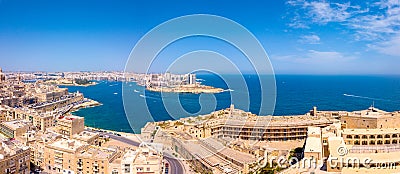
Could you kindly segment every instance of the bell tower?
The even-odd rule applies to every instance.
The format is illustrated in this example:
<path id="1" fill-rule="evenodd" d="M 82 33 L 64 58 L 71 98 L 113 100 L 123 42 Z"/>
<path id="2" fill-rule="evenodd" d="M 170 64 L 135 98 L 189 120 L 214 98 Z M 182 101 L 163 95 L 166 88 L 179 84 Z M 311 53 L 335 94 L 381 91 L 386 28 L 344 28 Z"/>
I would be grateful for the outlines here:
<path id="1" fill-rule="evenodd" d="M 3 73 L 1 67 L 0 70 L 0 82 L 4 82 L 5 80 L 5 74 Z"/>

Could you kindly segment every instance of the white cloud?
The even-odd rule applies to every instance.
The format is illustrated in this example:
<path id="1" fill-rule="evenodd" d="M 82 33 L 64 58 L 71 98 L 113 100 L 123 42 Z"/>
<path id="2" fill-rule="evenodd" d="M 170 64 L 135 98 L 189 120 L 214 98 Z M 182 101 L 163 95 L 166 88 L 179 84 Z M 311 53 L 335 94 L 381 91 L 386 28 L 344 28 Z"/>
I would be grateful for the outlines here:
<path id="1" fill-rule="evenodd" d="M 368 47 L 381 53 L 389 55 L 394 55 L 399 56 L 400 54 L 395 51 L 400 49 L 399 39 L 400 33 L 400 0 L 383 0 L 373 3 L 362 1 L 352 1 L 358 3 L 363 3 L 365 4 L 353 5 L 349 2 L 345 3 L 338 3 L 323 1 L 293 0 L 286 3 L 292 7 L 296 7 L 293 13 L 292 12 L 293 17 L 289 26 L 293 28 L 306 28 L 316 24 L 319 25 L 325 25 L 328 23 L 336 23 L 344 27 L 343 30 L 352 31 L 354 34 L 354 39 L 358 41 L 369 41 Z"/>
<path id="2" fill-rule="evenodd" d="M 352 60 L 356 58 L 354 57 L 345 55 L 339 52 L 331 51 L 323 51 L 309 50 L 307 54 L 306 54 L 304 58 L 300 58 L 296 59 L 297 62 L 312 63 L 321 63 L 338 62 L 342 62 Z"/>
<path id="3" fill-rule="evenodd" d="M 313 73 L 331 74 L 335 74 L 354 73 L 354 68 L 359 65 L 356 64 L 358 57 L 353 56 L 334 51 L 325 51 L 309 50 L 300 54 L 284 55 L 270 55 L 271 61 L 277 73 L 308 73 L 315 74 Z"/>
<path id="4" fill-rule="evenodd" d="M 275 55 L 270 58 L 280 61 L 310 64 L 324 64 L 350 61 L 356 59 L 357 57 L 349 55 L 334 51 L 323 51 L 309 50 L 303 55 L 289 55 L 281 56 Z"/>
<path id="5" fill-rule="evenodd" d="M 320 37 L 318 35 L 312 34 L 314 35 L 307 35 L 301 36 L 299 41 L 300 43 L 309 44 L 319 44 L 320 42 Z"/>
<path id="6" fill-rule="evenodd" d="M 376 44 L 369 44 L 368 47 L 379 52 L 383 54 L 394 56 L 400 56 L 400 35 L 398 35 L 396 36 L 389 39 L 390 40 L 380 42 Z"/>
<path id="7" fill-rule="evenodd" d="M 362 8 L 358 5 L 351 5 L 350 2 L 344 3 L 335 3 L 323 1 L 314 1 L 310 2 L 303 0 L 298 0 L 296 1 L 291 1 L 287 4 L 294 7 L 300 8 L 302 12 L 298 10 L 293 13 L 292 21 L 288 26 L 295 28 L 299 26 L 304 28 L 313 24 L 324 25 L 328 23 L 337 23 L 346 26 L 355 31 L 355 38 L 358 40 L 373 40 L 385 38 L 389 34 L 394 34 L 399 33 L 400 25 L 400 0 L 382 0 Z"/>
<path id="8" fill-rule="evenodd" d="M 308 27 L 309 23 L 314 23 L 322 25 L 326 24 L 330 22 L 343 22 L 347 20 L 353 16 L 353 15 L 365 12 L 366 11 L 361 10 L 360 6 L 354 6 L 350 5 L 350 2 L 344 3 L 331 3 L 324 1 L 313 1 L 309 2 L 304 0 L 298 0 L 296 1 L 289 1 L 287 4 L 294 7 L 300 8 L 300 10 L 295 10 L 293 13 L 292 21 L 289 25 L 290 27 L 299 28 L 298 26 L 304 27 Z M 301 13 L 301 9 L 303 12 Z"/>
<path id="9" fill-rule="evenodd" d="M 325 2 L 318 2 L 314 1 L 309 3 L 306 2 L 303 7 L 309 9 L 309 14 L 313 21 L 313 22 L 325 24 L 329 22 L 341 22 L 346 20 L 351 16 L 350 12 L 346 11 L 350 8 L 350 3 L 342 4 L 337 3 L 333 4 L 332 4 Z"/>
<path id="10" fill-rule="evenodd" d="M 382 1 L 379 3 L 375 3 L 373 7 L 378 7 L 380 12 L 371 13 L 362 16 L 358 16 L 353 18 L 349 21 L 347 25 L 351 28 L 356 30 L 356 38 L 360 40 L 371 40 L 384 39 L 391 35 L 399 33 L 400 21 L 400 10 L 399 1 L 395 3 L 387 1 Z"/>

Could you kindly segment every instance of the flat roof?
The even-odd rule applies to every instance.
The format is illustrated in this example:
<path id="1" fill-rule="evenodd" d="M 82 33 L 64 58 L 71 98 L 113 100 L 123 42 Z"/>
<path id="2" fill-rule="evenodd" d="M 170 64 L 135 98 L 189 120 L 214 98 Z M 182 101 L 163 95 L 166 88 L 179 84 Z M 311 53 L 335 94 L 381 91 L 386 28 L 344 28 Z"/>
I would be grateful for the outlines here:
<path id="1" fill-rule="evenodd" d="M 321 128 L 319 127 L 315 127 L 312 126 L 308 127 L 308 129 L 307 134 L 310 135 L 321 135 Z"/>
<path id="2" fill-rule="evenodd" d="M 15 130 L 19 128 L 21 128 L 27 126 L 27 124 L 26 124 L 21 120 L 15 120 L 13 121 L 4 122 L 0 123 L 10 128 L 11 129 Z"/>
<path id="3" fill-rule="evenodd" d="M 306 143 L 305 147 L 304 152 L 322 152 L 322 143 L 320 138 L 314 137 L 309 137 L 306 139 Z"/>
<path id="4" fill-rule="evenodd" d="M 75 139 L 86 141 L 89 140 L 94 137 L 99 136 L 99 133 L 96 133 L 87 131 L 83 131 L 78 134 L 74 134 L 73 137 Z"/>
<path id="5" fill-rule="evenodd" d="M 117 151 L 116 149 L 106 148 L 102 148 L 91 146 L 86 150 L 82 151 L 79 155 L 81 157 L 83 157 L 95 159 L 106 159 L 108 160 Z"/>
<path id="6" fill-rule="evenodd" d="M 339 151 L 339 147 L 346 147 L 342 137 L 328 137 L 329 151 L 332 156 L 337 156 L 335 157 L 339 156 L 338 149 Z"/>
<path id="7" fill-rule="evenodd" d="M 61 149 L 68 151 L 75 151 L 82 147 L 86 146 L 87 144 L 81 142 L 76 140 L 72 140 L 63 138 L 53 142 L 47 146 L 50 146 L 54 148 Z"/>
<path id="8" fill-rule="evenodd" d="M 257 159 L 252 155 L 242 152 L 238 151 L 228 148 L 224 148 L 220 153 L 224 154 L 224 155 L 234 159 L 234 160 L 238 161 L 242 163 L 252 163 L 257 161 Z"/>

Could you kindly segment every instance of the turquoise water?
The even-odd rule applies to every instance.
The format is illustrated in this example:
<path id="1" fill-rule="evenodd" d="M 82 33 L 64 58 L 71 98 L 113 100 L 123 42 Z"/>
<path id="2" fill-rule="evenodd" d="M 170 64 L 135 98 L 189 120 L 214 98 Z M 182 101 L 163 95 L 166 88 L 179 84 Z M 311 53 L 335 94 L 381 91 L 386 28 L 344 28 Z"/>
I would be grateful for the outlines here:
<path id="1" fill-rule="evenodd" d="M 389 111 L 400 110 L 400 76 L 319 76 L 297 75 L 277 75 L 276 79 L 277 91 L 274 115 L 290 115 L 303 114 L 309 111 L 313 106 L 317 106 L 319 110 L 345 110 L 349 111 L 365 109 L 373 104 L 378 108 Z M 106 82 L 104 81 L 95 86 L 85 87 L 68 87 L 70 92 L 79 91 L 84 93 L 85 97 L 93 99 L 104 104 L 97 107 L 82 109 L 73 114 L 85 117 L 85 125 L 119 131 L 140 133 L 140 129 L 148 121 L 159 121 L 182 117 L 190 115 L 206 114 L 210 112 L 209 110 L 202 110 L 199 101 L 200 94 L 179 94 L 179 100 L 188 114 L 177 117 L 171 117 L 166 111 L 163 106 L 163 102 L 176 102 L 167 95 L 162 97 L 158 92 L 145 92 L 144 88 L 132 82 L 125 84 L 125 88 L 129 91 L 124 97 L 129 97 L 129 102 L 126 107 L 138 107 L 137 103 L 145 99 L 152 117 L 152 118 L 145 117 L 143 113 L 128 113 L 128 120 L 125 114 L 122 97 L 122 82 Z M 261 98 L 259 94 L 260 90 L 257 76 L 251 75 L 245 75 L 244 77 L 249 86 L 250 96 L 250 107 L 248 110 L 257 114 L 260 108 L 259 102 Z M 229 107 L 232 94 L 243 92 L 239 90 L 215 94 L 216 104 L 216 110 Z M 203 84 L 227 89 L 227 85 L 222 80 L 216 76 L 210 75 L 198 75 L 198 79 L 204 79 Z M 205 101 L 212 100 L 211 94 L 205 95 Z M 242 102 L 235 100 L 235 105 L 240 108 Z M 240 76 L 232 76 L 232 78 L 240 78 Z"/>

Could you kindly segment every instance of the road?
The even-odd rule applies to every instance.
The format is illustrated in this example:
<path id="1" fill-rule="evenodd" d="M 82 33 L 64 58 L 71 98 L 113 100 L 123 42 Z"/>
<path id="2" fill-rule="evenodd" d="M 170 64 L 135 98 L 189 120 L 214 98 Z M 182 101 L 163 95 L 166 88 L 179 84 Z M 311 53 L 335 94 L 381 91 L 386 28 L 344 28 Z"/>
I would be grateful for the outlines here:
<path id="1" fill-rule="evenodd" d="M 170 165 L 169 164 L 170 168 L 170 173 L 173 174 L 182 174 L 184 173 L 182 165 L 177 159 L 172 158 L 168 157 L 164 157 L 168 162 Z"/>
<path id="2" fill-rule="evenodd" d="M 118 136 L 112 133 L 106 132 L 92 131 L 94 130 L 88 129 L 86 127 L 85 131 L 91 131 L 89 132 L 99 133 L 99 134 L 104 136 L 105 135 L 111 138 L 112 139 L 122 142 L 126 144 L 127 144 L 138 147 L 140 144 L 140 143 L 127 138 L 122 136 Z"/>
<path id="3" fill-rule="evenodd" d="M 106 135 L 110 137 L 110 138 L 124 143 L 127 144 L 134 146 L 139 146 L 140 144 L 141 143 L 132 140 L 125 137 L 115 135 L 111 133 L 105 133 L 102 135 Z"/>
<path id="4" fill-rule="evenodd" d="M 164 156 L 164 157 L 168 162 L 170 165 L 170 169 L 169 173 L 172 174 L 183 174 L 184 172 L 182 164 L 176 159 Z M 111 133 L 103 133 L 105 132 L 99 134 L 104 135 L 106 135 L 110 137 L 110 138 L 115 140 L 118 141 L 134 146 L 139 146 L 140 144 L 140 143 L 127 138 L 122 136 L 118 136 Z"/>

